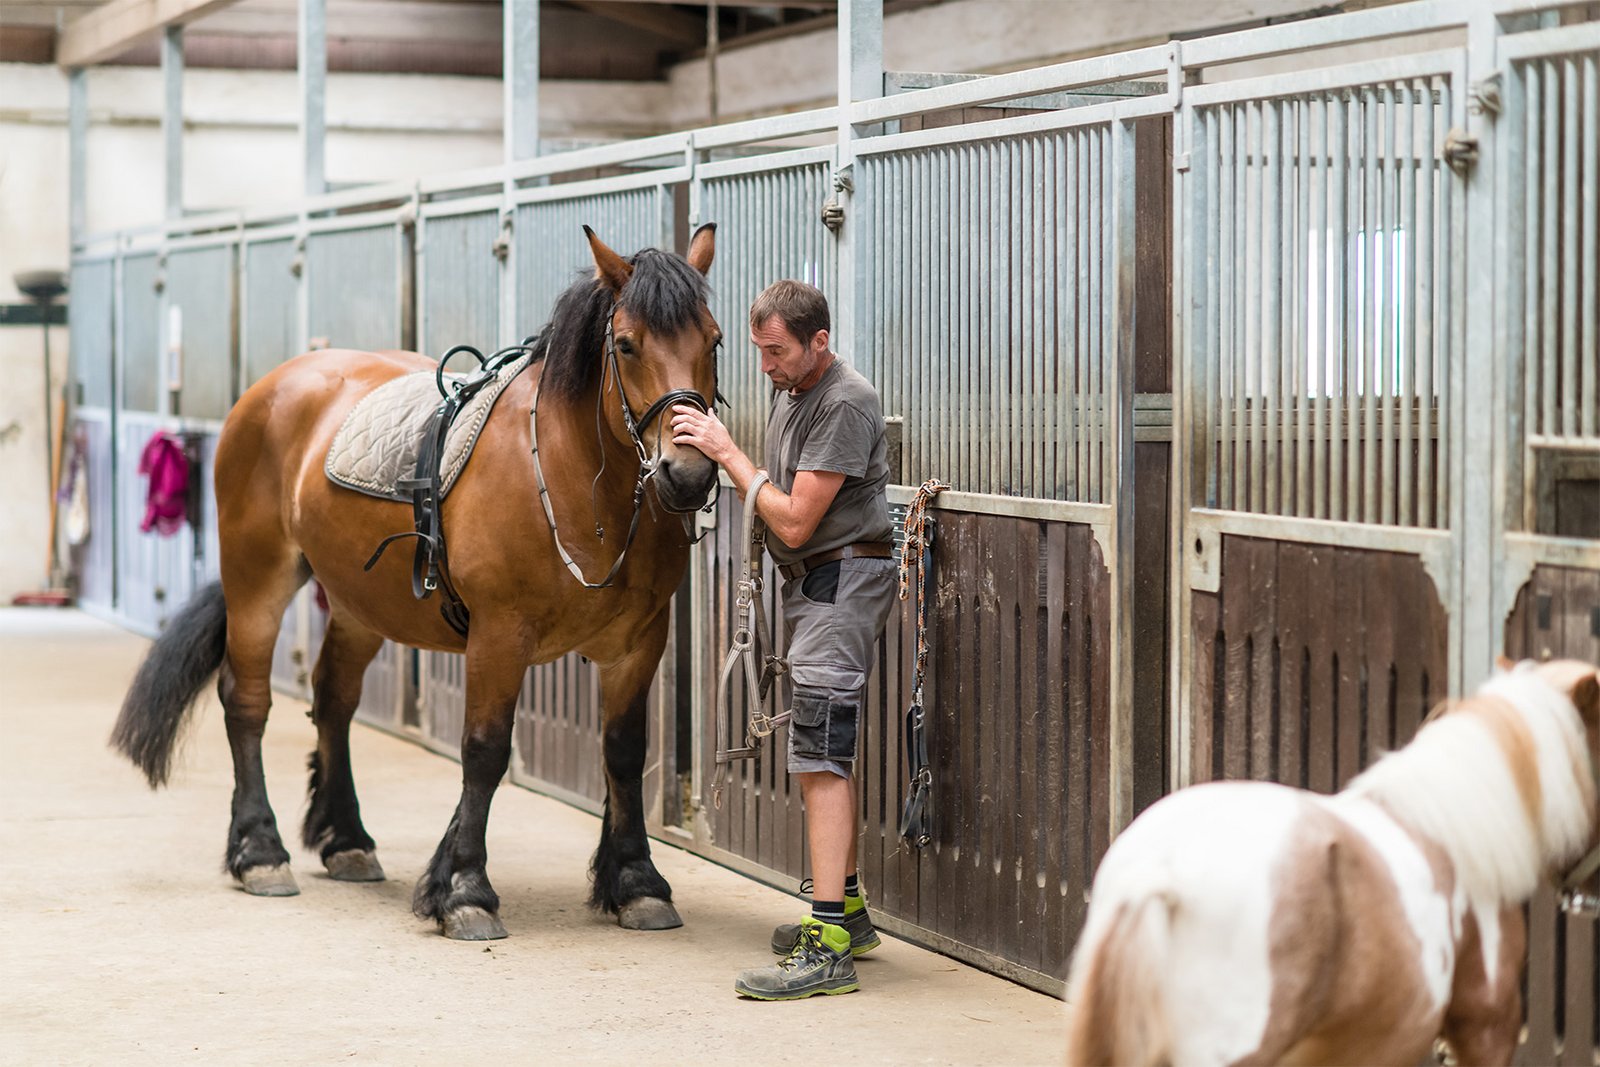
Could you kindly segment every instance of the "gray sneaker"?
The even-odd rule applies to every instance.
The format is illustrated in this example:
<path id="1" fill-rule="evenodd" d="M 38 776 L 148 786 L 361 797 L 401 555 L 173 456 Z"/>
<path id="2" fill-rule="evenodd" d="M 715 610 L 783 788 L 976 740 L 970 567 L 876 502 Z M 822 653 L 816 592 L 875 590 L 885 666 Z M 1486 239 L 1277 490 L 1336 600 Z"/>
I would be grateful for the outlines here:
<path id="1" fill-rule="evenodd" d="M 846 914 L 841 925 L 850 934 L 850 949 L 852 957 L 861 957 L 880 946 L 881 940 L 875 929 L 866 906 Z M 794 950 L 799 940 L 802 928 L 801 924 L 781 924 L 775 928 L 771 941 L 772 952 L 777 955 L 786 956 Z"/>
<path id="2" fill-rule="evenodd" d="M 740 972 L 735 983 L 735 991 L 742 996 L 767 1001 L 803 999 L 817 994 L 834 995 L 856 991 L 859 987 L 850 950 L 850 935 L 843 927 L 823 923 L 808 916 L 798 926 L 800 932 L 792 951 L 779 963 Z"/>

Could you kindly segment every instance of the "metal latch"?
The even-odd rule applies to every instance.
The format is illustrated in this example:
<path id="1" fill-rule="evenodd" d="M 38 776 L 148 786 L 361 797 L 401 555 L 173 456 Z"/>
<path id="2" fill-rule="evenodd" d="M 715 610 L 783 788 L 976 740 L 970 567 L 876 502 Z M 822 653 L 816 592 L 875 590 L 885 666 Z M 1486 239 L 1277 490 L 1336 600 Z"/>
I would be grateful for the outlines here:
<path id="1" fill-rule="evenodd" d="M 1458 128 L 1453 128 L 1447 133 L 1443 149 L 1443 156 L 1446 162 L 1458 176 L 1465 177 L 1470 168 L 1477 162 L 1479 154 L 1479 143 L 1477 138 L 1469 135 Z"/>

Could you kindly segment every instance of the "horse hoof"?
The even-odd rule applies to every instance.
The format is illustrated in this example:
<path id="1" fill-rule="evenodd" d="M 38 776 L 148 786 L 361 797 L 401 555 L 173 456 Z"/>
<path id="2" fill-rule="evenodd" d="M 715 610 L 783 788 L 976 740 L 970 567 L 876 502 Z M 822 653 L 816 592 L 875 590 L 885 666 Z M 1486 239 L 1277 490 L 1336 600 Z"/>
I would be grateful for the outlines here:
<path id="1" fill-rule="evenodd" d="M 373 850 L 350 849 L 334 853 L 325 858 L 324 863 L 330 879 L 353 882 L 380 882 L 385 880 L 385 874 Z"/>
<path id="2" fill-rule="evenodd" d="M 641 897 L 622 905 L 618 913 L 618 923 L 623 929 L 638 930 L 664 930 L 677 928 L 683 925 L 681 918 L 670 902 L 659 898 Z"/>
<path id="3" fill-rule="evenodd" d="M 259 866 L 246 869 L 239 875 L 244 891 L 256 896 L 281 897 L 298 895 L 299 890 L 288 863 L 269 866 Z"/>
<path id="4" fill-rule="evenodd" d="M 447 913 L 443 920 L 443 931 L 446 937 L 454 940 L 475 941 L 503 939 L 509 935 L 496 914 L 475 906 L 464 906 Z"/>

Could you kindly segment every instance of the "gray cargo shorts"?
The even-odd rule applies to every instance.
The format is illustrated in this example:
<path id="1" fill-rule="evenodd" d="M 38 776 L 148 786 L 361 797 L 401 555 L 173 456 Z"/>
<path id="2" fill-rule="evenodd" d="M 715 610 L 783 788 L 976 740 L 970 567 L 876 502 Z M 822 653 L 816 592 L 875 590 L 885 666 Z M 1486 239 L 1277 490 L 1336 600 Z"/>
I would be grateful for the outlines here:
<path id="1" fill-rule="evenodd" d="M 848 779 L 856 754 L 860 710 L 877 643 L 897 596 L 897 566 L 893 559 L 853 558 L 827 564 L 783 585 L 783 614 L 793 695 L 788 736 L 788 769 L 790 773 L 829 771 Z"/>

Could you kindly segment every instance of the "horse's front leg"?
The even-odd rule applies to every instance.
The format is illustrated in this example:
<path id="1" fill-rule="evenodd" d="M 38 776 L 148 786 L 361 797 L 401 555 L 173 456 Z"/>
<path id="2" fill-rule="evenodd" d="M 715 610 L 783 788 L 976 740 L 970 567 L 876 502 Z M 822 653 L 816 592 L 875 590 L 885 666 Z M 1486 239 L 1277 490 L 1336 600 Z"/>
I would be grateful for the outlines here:
<path id="1" fill-rule="evenodd" d="M 626 658 L 601 669 L 603 749 L 607 794 L 600 841 L 592 862 L 592 907 L 617 915 L 619 924 L 628 929 L 659 930 L 679 927 L 683 924 L 671 901 L 670 887 L 651 861 L 643 808 L 642 779 L 647 743 L 647 694 L 665 645 L 668 619 L 665 611 L 642 643 Z"/>
<path id="2" fill-rule="evenodd" d="M 466 707 L 461 750 L 463 788 L 458 807 L 428 867 L 415 888 L 412 908 L 419 917 L 435 919 L 447 937 L 462 940 L 490 940 L 508 936 L 498 916 L 499 900 L 486 874 L 486 824 L 493 795 L 509 763 L 515 706 L 526 668 L 520 649 L 499 648 L 478 637 L 476 626 L 466 654 Z"/>

